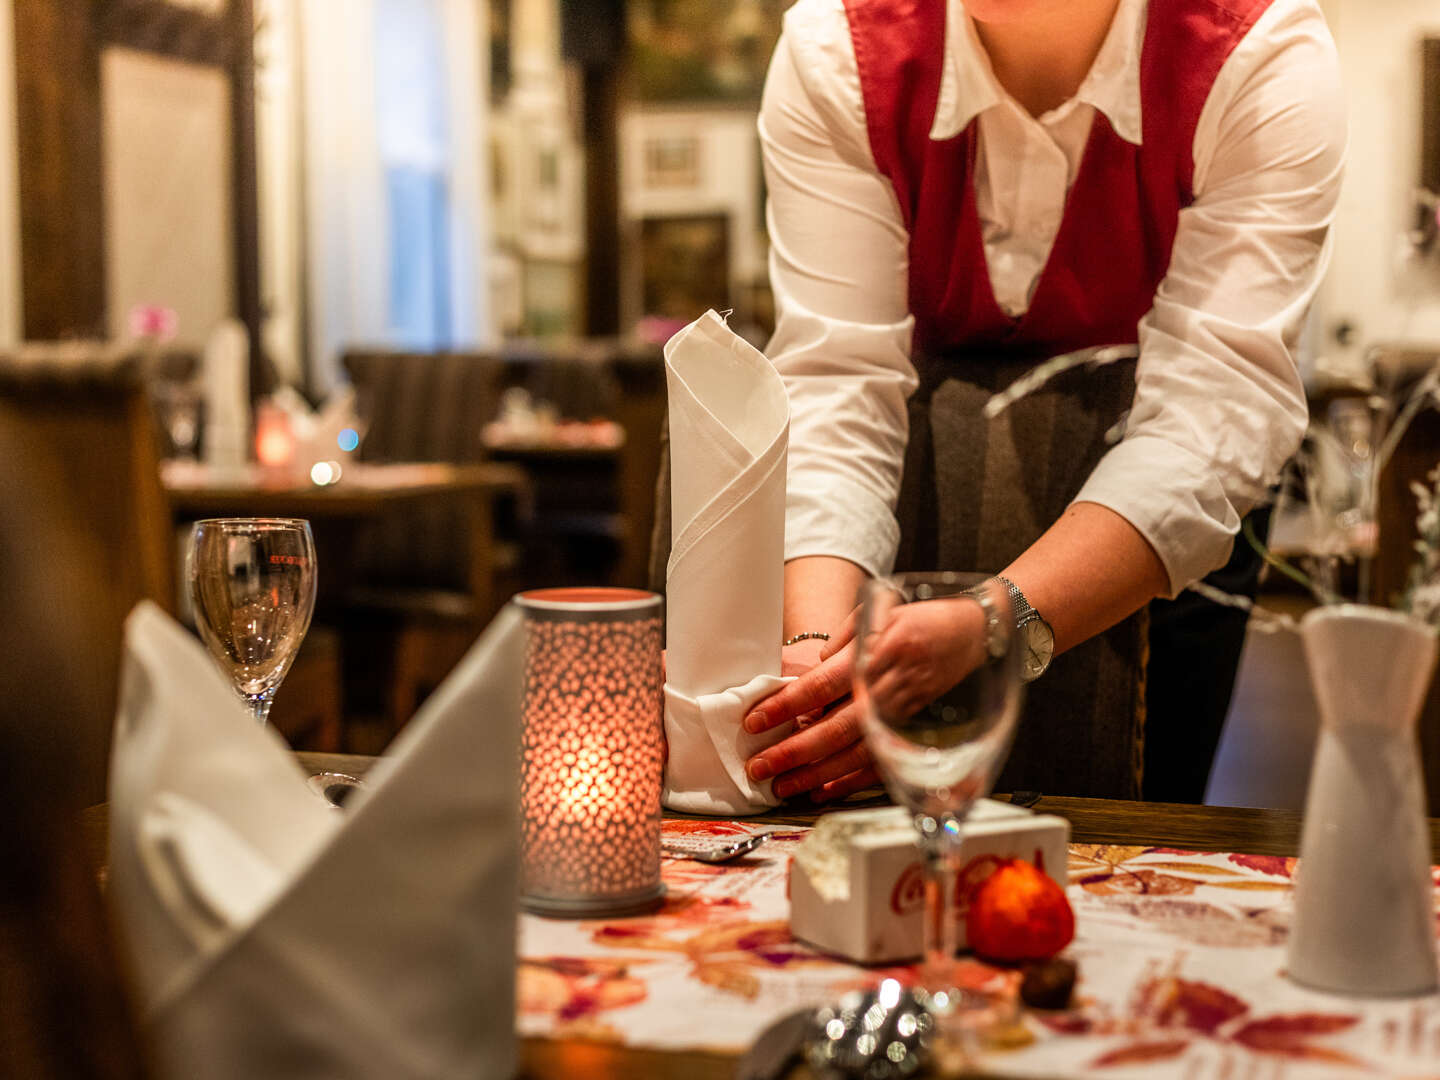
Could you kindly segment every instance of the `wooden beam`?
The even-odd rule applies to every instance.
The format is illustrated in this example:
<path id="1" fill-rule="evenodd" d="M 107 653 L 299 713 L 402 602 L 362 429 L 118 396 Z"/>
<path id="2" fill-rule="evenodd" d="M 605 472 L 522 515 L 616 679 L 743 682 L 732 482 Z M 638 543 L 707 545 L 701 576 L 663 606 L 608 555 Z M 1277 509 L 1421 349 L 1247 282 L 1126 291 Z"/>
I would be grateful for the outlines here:
<path id="1" fill-rule="evenodd" d="M 273 390 L 271 370 L 265 361 L 262 342 L 263 308 L 261 288 L 260 221 L 258 201 L 258 153 L 256 123 L 256 76 L 254 52 L 254 0 L 229 0 L 230 69 L 232 89 L 232 116 L 234 199 L 235 312 L 250 334 L 250 385 L 252 398 Z"/>
<path id="2" fill-rule="evenodd" d="M 562 42 L 564 56 L 582 70 L 586 208 L 585 331 L 589 336 L 614 336 L 620 333 L 620 285 L 619 112 L 626 58 L 626 0 L 561 0 Z"/>
<path id="3" fill-rule="evenodd" d="M 101 38 L 104 42 L 207 65 L 226 65 L 232 50 L 232 29 L 227 16 L 215 16 L 160 0 L 104 0 L 96 5 L 95 16 Z M 232 13 L 239 4 L 231 0 L 230 7 Z"/>
<path id="4" fill-rule="evenodd" d="M 26 339 L 103 338 L 107 333 L 104 221 L 102 173 L 99 45 L 91 5 L 73 0 L 14 0 L 23 332 Z"/>
<path id="5" fill-rule="evenodd" d="M 619 143 L 618 125 L 620 80 L 616 65 L 583 68 L 586 200 L 585 332 L 591 336 L 617 336 L 620 332 L 620 262 Z"/>
<path id="6" fill-rule="evenodd" d="M 1421 44 L 1421 126 L 1420 185 L 1440 194 L 1440 35 L 1424 38 Z"/>

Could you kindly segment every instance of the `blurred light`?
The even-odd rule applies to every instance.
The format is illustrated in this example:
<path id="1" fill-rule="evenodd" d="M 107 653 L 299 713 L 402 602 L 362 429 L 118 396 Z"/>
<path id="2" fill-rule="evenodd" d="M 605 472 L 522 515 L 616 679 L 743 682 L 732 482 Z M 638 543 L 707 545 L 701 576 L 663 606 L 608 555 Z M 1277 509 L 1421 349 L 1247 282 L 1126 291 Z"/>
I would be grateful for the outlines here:
<path id="1" fill-rule="evenodd" d="M 295 441 L 288 427 L 281 418 L 263 415 L 257 422 L 256 458 L 262 465 L 276 467 L 288 465 L 293 459 L 295 448 Z"/>
<path id="2" fill-rule="evenodd" d="M 901 985 L 896 979 L 884 979 L 879 987 L 878 1000 L 885 1009 L 892 1009 L 898 1004 L 901 993 Z"/>
<path id="3" fill-rule="evenodd" d="M 311 481 L 318 486 L 326 486 L 338 482 L 342 474 L 342 470 L 339 463 L 331 461 L 322 461 L 314 464 L 310 472 Z"/>
<path id="4" fill-rule="evenodd" d="M 358 447 L 360 440 L 358 432 L 352 427 L 346 427 L 339 432 L 337 439 L 337 444 L 340 450 L 347 453 L 355 451 Z"/>

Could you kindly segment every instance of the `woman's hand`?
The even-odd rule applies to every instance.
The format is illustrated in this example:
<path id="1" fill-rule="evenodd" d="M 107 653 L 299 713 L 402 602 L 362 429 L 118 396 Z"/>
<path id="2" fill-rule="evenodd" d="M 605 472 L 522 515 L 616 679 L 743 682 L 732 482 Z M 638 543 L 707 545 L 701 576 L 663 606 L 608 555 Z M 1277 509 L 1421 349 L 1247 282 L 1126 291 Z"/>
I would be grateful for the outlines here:
<path id="1" fill-rule="evenodd" d="M 789 684 L 758 704 L 744 720 L 747 732 L 766 731 L 793 719 L 798 727 L 794 734 L 751 758 L 746 769 L 753 780 L 775 779 L 772 788 L 777 797 L 788 798 L 808 791 L 816 802 L 828 801 L 880 783 L 861 732 L 859 707 L 851 694 L 856 645 L 853 638 L 858 608 L 817 654 L 818 662 Z M 871 684 L 878 699 L 913 712 L 956 684 L 985 658 L 985 617 L 978 604 L 968 598 L 920 602 L 896 608 L 887 626 L 876 632 L 871 645 Z M 785 671 L 792 674 L 802 665 L 798 658 Z"/>
<path id="2" fill-rule="evenodd" d="M 891 609 L 885 625 L 872 630 L 868 636 L 866 689 L 874 704 L 884 715 L 902 719 L 913 715 L 951 689 L 986 661 L 986 616 L 978 601 L 967 597 L 954 597 L 897 605 Z"/>
<path id="3" fill-rule="evenodd" d="M 816 802 L 828 801 L 880 783 L 860 732 L 858 711 L 850 694 L 854 653 L 853 638 L 854 612 L 829 642 L 807 641 L 785 649 L 782 671 L 801 676 L 757 705 L 744 720 L 746 730 L 757 734 L 793 720 L 798 730 L 785 739 L 751 758 L 746 772 L 756 781 L 774 778 L 772 789 L 778 798 L 789 798 L 809 791 Z"/>

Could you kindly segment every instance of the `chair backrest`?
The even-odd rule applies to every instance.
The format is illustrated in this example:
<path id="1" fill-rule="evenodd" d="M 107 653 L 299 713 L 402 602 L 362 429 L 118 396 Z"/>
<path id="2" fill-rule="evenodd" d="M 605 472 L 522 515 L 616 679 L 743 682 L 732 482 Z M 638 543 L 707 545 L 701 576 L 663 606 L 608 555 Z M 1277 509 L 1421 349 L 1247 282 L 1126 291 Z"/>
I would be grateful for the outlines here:
<path id="1" fill-rule="evenodd" d="M 368 430 L 360 452 L 364 460 L 387 462 L 406 461 L 480 462 L 486 458 L 482 437 L 483 426 L 497 414 L 502 363 L 492 355 L 465 353 L 422 353 L 353 351 L 345 355 L 342 362 L 357 392 L 360 406 L 367 414 Z"/>
<path id="2" fill-rule="evenodd" d="M 659 464 L 659 432 L 665 409 L 664 367 L 658 347 L 631 347 L 612 340 L 598 339 L 562 345 L 509 341 L 499 355 L 352 351 L 342 361 L 369 415 L 369 430 L 360 454 L 371 461 L 435 460 L 461 463 L 484 460 L 483 425 L 496 417 L 503 388 L 526 388 L 535 400 L 551 403 L 561 417 L 575 419 L 610 418 L 619 422 L 628 434 L 616 477 L 599 482 L 586 472 L 567 488 L 561 466 L 537 480 L 536 503 L 544 505 L 549 494 L 582 509 L 598 503 L 618 508 L 630 526 L 615 581 L 643 585 L 653 512 L 652 496 Z M 409 514 L 405 521 L 381 523 L 357 542 L 357 564 L 368 577 L 387 584 L 443 584 L 463 578 L 464 552 L 455 548 L 461 534 L 453 512 Z"/>
<path id="3" fill-rule="evenodd" d="M 528 391 L 536 404 L 548 403 L 562 419 L 587 420 L 598 418 L 613 419 L 620 404 L 621 392 L 615 369 L 618 350 L 606 338 L 561 344 L 520 341 L 507 342 L 503 351 L 504 370 L 503 383 L 506 388 L 519 387 Z"/>
<path id="4" fill-rule="evenodd" d="M 497 414 L 502 362 L 487 354 L 351 351 L 342 360 L 369 426 L 360 450 L 361 459 L 373 462 L 434 461 L 465 464 L 484 461 L 488 456 L 482 439 L 484 425 Z M 356 535 L 354 558 L 357 575 L 368 585 L 465 591 L 468 577 L 468 552 L 463 511 L 454 507 L 418 507 L 370 523 Z"/>
<path id="5" fill-rule="evenodd" d="M 136 361 L 97 347 L 64 346 L 0 356 L 0 454 L 5 462 L 4 596 L 19 609 L 5 610 L 5 620 L 51 626 L 50 640 L 21 636 L 5 663 L 6 678 L 25 679 L 27 671 L 44 666 L 26 650 L 65 649 L 70 706 L 55 737 L 65 743 L 83 799 L 96 802 L 103 798 L 122 647 L 123 620 L 135 603 L 146 598 L 174 610 L 174 541 L 169 509 L 161 484 L 153 421 Z M 57 722 L 59 718 L 35 717 L 35 723 Z"/>

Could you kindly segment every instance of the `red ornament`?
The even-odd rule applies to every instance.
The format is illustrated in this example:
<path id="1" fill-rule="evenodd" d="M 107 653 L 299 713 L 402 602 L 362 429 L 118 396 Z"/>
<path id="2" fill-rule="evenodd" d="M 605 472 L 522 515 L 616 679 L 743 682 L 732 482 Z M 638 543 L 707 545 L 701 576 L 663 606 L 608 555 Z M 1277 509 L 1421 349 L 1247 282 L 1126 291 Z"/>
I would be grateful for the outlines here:
<path id="1" fill-rule="evenodd" d="M 1050 877 L 1023 859 L 1006 860 L 978 885 L 971 896 L 966 922 L 968 944 L 976 955 L 988 960 L 1004 962 L 1038 961 L 1053 957 L 1069 944 L 1074 935 L 1074 914 L 1062 888 Z"/>

